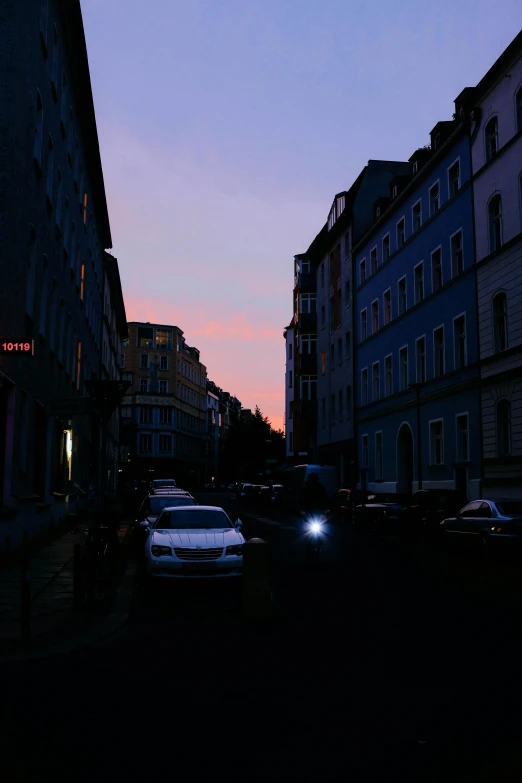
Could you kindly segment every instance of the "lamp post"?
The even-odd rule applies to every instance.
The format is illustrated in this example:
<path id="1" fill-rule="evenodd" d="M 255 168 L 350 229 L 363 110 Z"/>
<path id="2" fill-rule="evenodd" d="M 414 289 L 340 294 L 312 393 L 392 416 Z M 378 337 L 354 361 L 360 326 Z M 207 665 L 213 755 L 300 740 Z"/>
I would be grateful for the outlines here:
<path id="1" fill-rule="evenodd" d="M 416 382 L 409 384 L 409 388 L 415 391 L 417 403 L 416 407 L 417 429 L 417 463 L 418 485 L 418 490 L 422 490 L 422 459 L 421 436 L 420 398 L 421 392 L 423 387 L 423 383 Z"/>

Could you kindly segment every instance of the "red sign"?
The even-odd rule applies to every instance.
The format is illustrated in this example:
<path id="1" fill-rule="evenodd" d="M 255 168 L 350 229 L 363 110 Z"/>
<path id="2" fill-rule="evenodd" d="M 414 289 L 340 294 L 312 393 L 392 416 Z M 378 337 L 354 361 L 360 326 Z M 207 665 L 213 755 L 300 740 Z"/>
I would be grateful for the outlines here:
<path id="1" fill-rule="evenodd" d="M 7 355 L 23 354 L 28 355 L 34 355 L 34 340 L 20 340 L 16 338 L 10 339 L 0 338 L 0 354 Z"/>

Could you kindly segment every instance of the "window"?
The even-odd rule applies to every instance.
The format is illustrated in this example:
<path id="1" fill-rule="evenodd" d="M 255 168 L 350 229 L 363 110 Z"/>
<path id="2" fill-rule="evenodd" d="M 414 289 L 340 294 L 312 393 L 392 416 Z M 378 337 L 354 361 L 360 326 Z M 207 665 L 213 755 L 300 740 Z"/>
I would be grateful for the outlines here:
<path id="1" fill-rule="evenodd" d="M 163 356 L 163 354 L 160 358 L 160 370 L 165 371 L 169 370 L 168 369 L 168 356 Z"/>
<path id="2" fill-rule="evenodd" d="M 371 305 L 372 319 L 372 334 L 374 334 L 378 331 L 379 327 L 379 300 L 374 300 Z"/>
<path id="3" fill-rule="evenodd" d="M 381 215 L 381 208 L 382 207 L 378 206 L 376 208 L 376 219 L 379 219 Z"/>
<path id="4" fill-rule="evenodd" d="M 493 299 L 494 338 L 494 350 L 496 354 L 507 349 L 507 298 L 505 292 L 499 292 Z"/>
<path id="5" fill-rule="evenodd" d="M 85 291 L 85 264 L 82 258 L 81 262 L 80 271 L 80 298 L 83 302 L 84 301 Z"/>
<path id="6" fill-rule="evenodd" d="M 302 400 L 309 400 L 313 401 L 317 399 L 317 376 L 302 376 L 300 379 L 300 396 Z"/>
<path id="7" fill-rule="evenodd" d="M 322 427 L 325 428 L 326 426 L 326 399 L 322 397 L 321 404 L 321 413 Z"/>
<path id="8" fill-rule="evenodd" d="M 315 313 L 316 311 L 317 298 L 315 294 L 301 294 L 299 298 L 300 300 L 300 313 L 305 314 L 311 313 Z"/>
<path id="9" fill-rule="evenodd" d="M 430 464 L 435 466 L 444 464 L 444 450 L 443 427 L 443 421 L 441 418 L 440 420 L 430 421 Z"/>
<path id="10" fill-rule="evenodd" d="M 401 391 L 406 391 L 410 382 L 408 368 L 408 346 L 404 345 L 399 352 L 400 387 Z"/>
<path id="11" fill-rule="evenodd" d="M 58 36 L 57 28 L 56 24 L 53 24 L 53 47 L 51 67 L 51 85 L 53 93 L 54 99 L 57 100 L 57 92 L 58 70 L 58 59 L 59 55 Z"/>
<path id="12" fill-rule="evenodd" d="M 456 433 L 457 437 L 456 450 L 456 460 L 460 462 L 469 460 L 469 440 L 468 417 L 468 413 L 463 414 L 456 415 Z"/>
<path id="13" fill-rule="evenodd" d="M 442 272 L 442 252 L 440 247 L 431 252 L 432 287 L 432 292 L 434 293 L 440 289 L 443 285 Z"/>
<path id="14" fill-rule="evenodd" d="M 39 172 L 41 172 L 42 166 L 42 152 L 43 130 L 43 104 L 41 94 L 37 89 L 36 104 L 35 138 L 34 141 L 34 160 L 38 168 Z"/>
<path id="15" fill-rule="evenodd" d="M 163 379 L 159 381 L 159 393 L 162 394 L 167 394 L 168 392 L 168 381 Z"/>
<path id="16" fill-rule="evenodd" d="M 293 386 L 293 373 L 291 369 L 289 372 L 289 388 L 292 388 Z"/>
<path id="17" fill-rule="evenodd" d="M 450 198 L 455 195 L 459 191 L 460 187 L 460 160 L 457 160 L 448 170 L 448 192 Z"/>
<path id="18" fill-rule="evenodd" d="M 144 424 L 148 424 L 152 423 L 152 407 L 146 406 L 140 406 L 140 423 Z"/>
<path id="19" fill-rule="evenodd" d="M 120 366 L 123 370 L 125 367 L 125 355 L 126 354 L 122 353 L 120 355 Z"/>
<path id="20" fill-rule="evenodd" d="M 347 280 L 345 283 L 345 308 L 348 308 L 350 305 L 350 300 L 351 290 L 350 281 Z"/>
<path id="21" fill-rule="evenodd" d="M 391 289 L 389 289 L 383 293 L 383 312 L 384 326 L 390 323 L 392 318 L 391 301 Z"/>
<path id="22" fill-rule="evenodd" d="M 82 343 L 79 339 L 77 342 L 76 371 L 76 385 L 78 391 L 80 389 L 81 379 L 82 355 Z"/>
<path id="23" fill-rule="evenodd" d="M 361 468 L 368 468 L 369 464 L 369 454 L 368 435 L 362 435 L 361 442 Z"/>
<path id="24" fill-rule="evenodd" d="M 375 432 L 375 481 L 383 481 L 383 453 L 382 432 Z"/>
<path id="25" fill-rule="evenodd" d="M 362 310 L 361 315 L 361 341 L 365 340 L 367 337 L 367 312 L 366 308 Z"/>
<path id="26" fill-rule="evenodd" d="M 414 268 L 415 290 L 415 304 L 418 304 L 423 301 L 424 297 L 424 287 L 423 266 L 423 262 L 421 262 L 416 266 Z"/>
<path id="27" fill-rule="evenodd" d="M 321 310 L 321 325 L 322 329 L 325 329 L 325 323 L 326 319 L 325 312 L 325 305 L 322 305 Z"/>
<path id="28" fill-rule="evenodd" d="M 325 273 L 324 262 L 323 262 L 320 267 L 320 281 L 321 287 L 324 287 L 325 279 Z"/>
<path id="29" fill-rule="evenodd" d="M 342 338 L 338 338 L 338 364 L 341 364 L 343 359 L 343 351 L 342 342 L 343 344 Z"/>
<path id="30" fill-rule="evenodd" d="M 414 175 L 418 173 L 418 161 L 414 161 L 413 164 L 413 173 Z"/>
<path id="31" fill-rule="evenodd" d="M 299 343 L 300 351 L 301 355 L 315 355 L 317 348 L 317 339 L 314 335 L 304 334 L 306 335 L 301 335 Z"/>
<path id="32" fill-rule="evenodd" d="M 323 375 L 326 373 L 326 351 L 322 351 L 321 354 L 321 371 Z"/>
<path id="33" fill-rule="evenodd" d="M 49 133 L 48 140 L 47 167 L 46 190 L 46 197 L 48 205 L 52 205 L 53 201 L 54 167 L 54 143 L 51 135 Z"/>
<path id="34" fill-rule="evenodd" d="M 334 344 L 331 344 L 330 349 L 330 368 L 332 372 L 335 368 L 335 348 Z"/>
<path id="35" fill-rule="evenodd" d="M 398 193 L 398 187 L 397 185 L 393 185 L 392 190 L 392 198 L 396 198 Z"/>
<path id="36" fill-rule="evenodd" d="M 485 128 L 485 141 L 486 161 L 489 161 L 498 151 L 498 122 L 497 117 L 492 117 L 487 124 Z"/>
<path id="37" fill-rule="evenodd" d="M 365 406 L 368 402 L 368 369 L 366 368 L 361 371 L 361 404 Z"/>
<path id="38" fill-rule="evenodd" d="M 63 187 L 62 176 L 60 168 L 58 168 L 57 173 L 57 183 L 58 181 L 57 190 L 56 200 L 55 215 L 55 220 L 56 226 L 61 235 L 62 231 L 62 207 Z"/>
<path id="39" fill-rule="evenodd" d="M 163 351 L 168 350 L 172 350 L 173 347 L 172 330 L 168 329 L 156 329 L 156 341 L 155 339 L 156 348 Z"/>
<path id="40" fill-rule="evenodd" d="M 366 258 L 364 258 L 360 263 L 359 268 L 360 266 L 360 283 L 361 285 L 365 282 L 366 278 Z"/>
<path id="41" fill-rule="evenodd" d="M 337 319 L 337 323 L 333 324 L 336 329 L 342 326 L 342 292 L 340 287 L 337 292 L 337 314 L 336 312 Z"/>
<path id="42" fill-rule="evenodd" d="M 331 394 L 331 424 L 335 424 L 335 394 Z"/>
<path id="43" fill-rule="evenodd" d="M 406 312 L 407 308 L 407 286 L 406 275 L 398 281 L 398 311 L 400 315 Z"/>
<path id="44" fill-rule="evenodd" d="M 511 454 L 511 405 L 509 400 L 505 399 L 501 399 L 497 404 L 497 453 L 499 457 Z"/>
<path id="45" fill-rule="evenodd" d="M 345 397 L 346 401 L 346 416 L 347 418 L 351 418 L 352 412 L 352 388 L 349 384 L 346 388 L 346 393 Z"/>
<path id="46" fill-rule="evenodd" d="M 405 241 L 405 220 L 403 217 L 397 224 L 396 230 L 397 234 L 397 249 L 400 249 L 404 245 Z"/>
<path id="47" fill-rule="evenodd" d="M 145 327 L 138 327 L 138 346 L 142 348 L 153 348 L 153 328 Z"/>
<path id="48" fill-rule="evenodd" d="M 375 362 L 372 366 L 372 399 L 375 401 L 380 399 L 380 367 L 379 362 Z"/>
<path id="49" fill-rule="evenodd" d="M 413 205 L 412 210 L 412 231 L 415 232 L 419 230 L 422 224 L 422 207 L 420 199 L 416 204 Z"/>
<path id="50" fill-rule="evenodd" d="M 451 259 L 452 277 L 455 277 L 462 273 L 464 268 L 463 261 L 462 231 L 458 231 L 451 237 L 450 244 Z"/>
<path id="51" fill-rule="evenodd" d="M 143 392 L 148 392 L 149 388 L 149 383 L 148 379 L 141 378 L 140 381 L 140 391 Z"/>
<path id="52" fill-rule="evenodd" d="M 377 270 L 377 247 L 375 247 L 371 250 L 370 254 L 370 258 L 371 272 L 372 274 L 376 272 Z"/>
<path id="53" fill-rule="evenodd" d="M 349 359 L 351 354 L 351 336 L 350 331 L 347 331 L 345 335 L 345 356 L 348 360 Z"/>
<path id="54" fill-rule="evenodd" d="M 172 435 L 160 434 L 159 441 L 159 449 L 160 453 L 170 453 L 172 450 Z"/>
<path id="55" fill-rule="evenodd" d="M 140 358 L 140 368 L 143 369 L 148 369 L 149 367 L 149 358 L 148 354 L 142 354 Z"/>
<path id="56" fill-rule="evenodd" d="M 438 180 L 429 190 L 430 216 L 432 216 L 439 210 L 440 206 L 440 186 Z"/>
<path id="57" fill-rule="evenodd" d="M 416 381 L 423 384 L 426 380 L 426 342 L 424 336 L 416 340 Z"/>
<path id="58" fill-rule="evenodd" d="M 140 434 L 139 447 L 140 452 L 148 452 L 152 451 L 152 436 L 149 434 Z"/>
<path id="59" fill-rule="evenodd" d="M 499 249 L 502 245 L 502 208 L 501 197 L 498 193 L 490 201 L 488 206 L 489 220 L 490 253 Z"/>
<path id="60" fill-rule="evenodd" d="M 520 87 L 516 94 L 516 132 L 522 132 L 522 87 Z"/>
<path id="61" fill-rule="evenodd" d="M 339 422 L 341 422 L 343 418 L 343 393 L 342 389 L 338 391 L 338 418 Z"/>
<path id="62" fill-rule="evenodd" d="M 383 237 L 382 244 L 382 252 L 383 262 L 386 262 L 390 257 L 390 235 L 388 234 Z"/>
<path id="63" fill-rule="evenodd" d="M 391 396 L 393 393 L 393 358 L 391 354 L 386 356 L 384 361 L 385 373 L 385 396 Z"/>
<path id="64" fill-rule="evenodd" d="M 454 369 L 462 369 L 466 364 L 466 340 L 465 319 L 465 315 L 462 315 L 455 318 L 453 322 L 454 330 Z"/>
<path id="65" fill-rule="evenodd" d="M 441 377 L 445 371 L 445 354 L 444 331 L 444 326 L 442 325 L 433 331 L 434 368 L 434 377 Z"/>

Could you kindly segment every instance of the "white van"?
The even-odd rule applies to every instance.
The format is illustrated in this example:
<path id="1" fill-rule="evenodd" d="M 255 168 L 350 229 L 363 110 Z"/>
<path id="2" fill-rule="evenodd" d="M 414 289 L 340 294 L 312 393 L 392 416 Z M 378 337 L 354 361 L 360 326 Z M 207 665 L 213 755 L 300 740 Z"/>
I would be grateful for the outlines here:
<path id="1" fill-rule="evenodd" d="M 284 480 L 287 491 L 285 494 L 290 505 L 295 506 L 299 504 L 305 483 L 308 479 L 311 473 L 315 473 L 326 491 L 329 498 L 332 498 L 339 488 L 338 472 L 335 466 L 311 464 L 292 467 L 284 472 Z"/>

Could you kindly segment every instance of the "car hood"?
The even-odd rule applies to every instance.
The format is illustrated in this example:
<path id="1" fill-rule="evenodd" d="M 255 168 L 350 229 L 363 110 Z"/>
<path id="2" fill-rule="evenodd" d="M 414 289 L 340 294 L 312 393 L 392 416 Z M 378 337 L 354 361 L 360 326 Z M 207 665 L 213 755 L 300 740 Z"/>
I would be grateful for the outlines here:
<path id="1" fill-rule="evenodd" d="M 226 529 L 212 529 L 168 530 L 154 530 L 151 539 L 151 544 L 170 546 L 171 548 L 184 547 L 202 547 L 207 548 L 231 546 L 244 543 L 245 539 L 237 529 L 228 528 Z"/>

